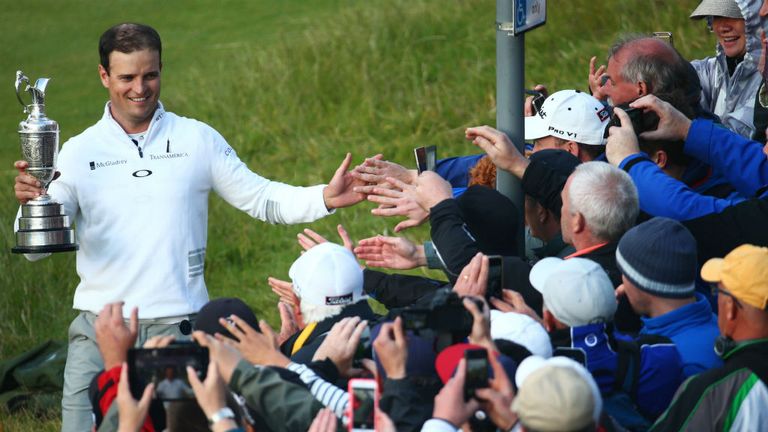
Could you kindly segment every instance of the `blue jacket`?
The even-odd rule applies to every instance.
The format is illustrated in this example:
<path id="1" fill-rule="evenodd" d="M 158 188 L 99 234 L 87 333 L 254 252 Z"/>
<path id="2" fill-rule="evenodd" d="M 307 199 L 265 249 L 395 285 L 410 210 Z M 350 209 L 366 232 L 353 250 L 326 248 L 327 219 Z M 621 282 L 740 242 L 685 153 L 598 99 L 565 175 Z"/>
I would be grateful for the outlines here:
<path id="1" fill-rule="evenodd" d="M 747 139 L 716 125 L 710 120 L 697 119 L 692 122 L 684 147 L 686 153 L 710 165 L 724 176 L 742 196 L 751 197 L 757 194 L 768 195 L 768 191 L 761 190 L 768 182 L 768 160 L 763 152 L 761 144 Z M 667 175 L 642 152 L 628 156 L 620 163 L 619 168 L 627 171 L 638 189 L 641 210 L 654 216 L 662 216 L 684 221 L 720 212 L 744 200 L 744 198 L 717 198 L 698 194 L 683 183 Z"/>
<path id="2" fill-rule="evenodd" d="M 637 395 L 633 398 L 642 412 L 649 417 L 656 417 L 667 408 L 678 386 L 683 382 L 682 363 L 679 353 L 671 342 L 661 344 L 641 344 L 640 370 L 637 388 Z M 550 333 L 555 351 L 554 355 L 563 355 L 563 349 L 583 353 L 586 361 L 586 367 L 594 377 L 603 396 L 608 396 L 613 392 L 616 370 L 618 366 L 618 355 L 614 346 L 616 338 L 629 339 L 617 333 L 613 334 L 606 324 L 591 324 L 589 325 L 554 331 Z"/>
<path id="3" fill-rule="evenodd" d="M 696 293 L 696 302 L 654 318 L 642 318 L 644 326 L 640 333 L 657 335 L 667 337 L 673 341 L 682 359 L 683 365 L 683 371 L 686 378 L 706 370 L 722 366 L 722 360 L 714 353 L 714 343 L 719 333 L 716 316 L 712 312 L 709 302 L 703 295 Z"/>
<path id="4" fill-rule="evenodd" d="M 469 172 L 485 154 L 478 155 L 451 157 L 436 161 L 435 172 L 451 184 L 454 198 L 463 194 L 467 189 L 469 181 Z"/>

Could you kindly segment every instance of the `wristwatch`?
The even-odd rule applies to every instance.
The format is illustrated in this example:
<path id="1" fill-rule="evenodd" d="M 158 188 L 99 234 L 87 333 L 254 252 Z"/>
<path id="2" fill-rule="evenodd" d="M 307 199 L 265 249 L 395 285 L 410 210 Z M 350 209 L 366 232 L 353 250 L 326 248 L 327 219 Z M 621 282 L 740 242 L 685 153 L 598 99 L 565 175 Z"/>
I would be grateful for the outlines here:
<path id="1" fill-rule="evenodd" d="M 229 407 L 225 407 L 212 414 L 208 421 L 209 426 L 213 426 L 213 425 L 221 420 L 226 419 L 235 419 L 235 414 Z"/>

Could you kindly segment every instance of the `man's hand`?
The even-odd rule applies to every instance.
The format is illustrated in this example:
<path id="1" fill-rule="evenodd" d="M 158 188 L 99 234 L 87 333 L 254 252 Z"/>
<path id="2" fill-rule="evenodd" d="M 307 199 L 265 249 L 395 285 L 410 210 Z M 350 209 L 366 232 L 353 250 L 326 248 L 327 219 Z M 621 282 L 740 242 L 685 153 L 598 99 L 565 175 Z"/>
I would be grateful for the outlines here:
<path id="1" fill-rule="evenodd" d="M 467 402 L 464 399 L 464 388 L 466 373 L 466 359 L 461 359 L 458 364 L 455 375 L 447 382 L 435 398 L 433 414 L 433 418 L 443 419 L 458 428 L 468 420 L 469 418 L 479 407 L 478 401 L 474 398 Z"/>
<path id="2" fill-rule="evenodd" d="M 137 432 L 141 430 L 146 418 L 154 391 L 154 383 L 147 384 L 140 400 L 136 401 L 133 397 L 129 386 L 128 371 L 128 367 L 126 363 L 122 363 L 122 367 L 116 400 L 118 405 L 118 421 L 119 423 L 118 432 Z"/>
<path id="3" fill-rule="evenodd" d="M 654 130 L 641 133 L 640 137 L 644 139 L 653 140 L 662 140 L 685 141 L 692 122 L 683 114 L 667 102 L 660 99 L 653 95 L 647 95 L 632 102 L 630 106 L 634 108 L 641 108 L 645 111 L 653 111 L 658 115 L 659 119 L 658 127 Z"/>
<path id="4" fill-rule="evenodd" d="M 495 308 L 502 312 L 513 312 L 526 315 L 532 318 L 543 325 L 543 321 L 531 307 L 527 305 L 523 297 L 520 293 L 506 289 L 502 289 L 502 299 L 495 298 L 491 298 L 490 301 Z"/>
<path id="5" fill-rule="evenodd" d="M 120 365 L 126 361 L 128 349 L 134 346 L 138 332 L 138 309 L 133 307 L 130 318 L 129 327 L 125 325 L 122 313 L 123 302 L 117 302 L 105 305 L 94 322 L 94 327 L 96 342 L 107 370 Z"/>
<path id="6" fill-rule="evenodd" d="M 273 277 L 268 277 L 268 283 L 270 286 L 272 291 L 279 296 L 281 302 L 291 306 L 292 307 L 299 307 L 299 300 L 292 288 L 292 283 L 287 281 L 280 280 Z"/>
<path id="7" fill-rule="evenodd" d="M 525 98 L 524 109 L 524 115 L 527 117 L 533 116 L 537 114 L 533 105 L 534 96 L 529 96 Z M 539 92 L 543 94 L 546 99 L 548 93 L 547 88 L 543 85 L 539 84 L 534 87 L 534 90 Z"/>
<path id="8" fill-rule="evenodd" d="M 426 259 L 423 245 L 417 245 L 402 237 L 389 237 L 380 235 L 372 238 L 360 240 L 354 252 L 358 258 L 365 261 L 367 266 L 401 270 L 413 269 L 417 267 L 426 265 Z"/>
<path id="9" fill-rule="evenodd" d="M 337 429 L 337 419 L 333 411 L 327 408 L 319 410 L 315 417 L 308 431 L 309 432 L 335 432 Z"/>
<path id="10" fill-rule="evenodd" d="M 401 317 L 397 317 L 394 322 L 382 324 L 379 334 L 373 343 L 373 347 L 383 368 L 389 379 L 401 379 L 406 377 L 406 365 L 408 354 L 407 338 L 403 329 Z"/>
<path id="11" fill-rule="evenodd" d="M 359 203 L 365 199 L 365 195 L 354 191 L 354 187 L 365 185 L 362 181 L 354 178 L 348 170 L 351 164 L 352 157 L 351 153 L 347 153 L 345 158 L 326 187 L 323 189 L 323 197 L 326 208 L 331 209 L 347 207 Z"/>
<path id="12" fill-rule="evenodd" d="M 316 351 L 312 360 L 317 361 L 329 358 L 336 366 L 339 372 L 342 376 L 349 377 L 353 376 L 352 363 L 363 332 L 369 323 L 365 320 L 361 321 L 359 317 L 347 317 L 336 323 L 330 331 Z"/>
<path id="13" fill-rule="evenodd" d="M 18 170 L 19 174 L 15 179 L 14 189 L 16 198 L 20 204 L 25 204 L 30 200 L 38 197 L 44 193 L 40 181 L 26 172 L 29 165 L 27 161 L 21 160 L 14 162 L 14 167 Z M 57 179 L 61 174 L 57 171 L 54 176 L 53 180 Z"/>
<path id="14" fill-rule="evenodd" d="M 489 387 L 475 390 L 475 396 L 480 400 L 482 409 L 491 419 L 496 426 L 501 430 L 511 430 L 514 425 L 517 421 L 517 415 L 511 409 L 511 405 L 515 396 L 513 387 L 503 367 L 494 354 L 489 353 L 488 358 L 494 373 L 494 378 L 489 381 Z"/>
<path id="15" fill-rule="evenodd" d="M 203 382 L 200 381 L 194 368 L 190 366 L 186 366 L 187 377 L 196 399 L 200 407 L 208 419 L 218 411 L 226 406 L 226 395 L 227 391 L 226 386 L 218 370 L 216 362 L 210 362 L 208 366 L 206 377 Z"/>
<path id="16" fill-rule="evenodd" d="M 593 56 L 590 60 L 589 65 L 589 73 L 588 78 L 589 86 L 593 96 L 597 99 L 602 101 L 607 99 L 607 95 L 603 91 L 602 86 L 603 76 L 605 75 L 606 67 L 605 65 L 601 65 L 596 71 L 595 66 L 597 57 Z"/>
<path id="17" fill-rule="evenodd" d="M 252 328 L 243 320 L 235 315 L 231 315 L 229 320 L 222 318 L 219 319 L 220 324 L 224 326 L 236 339 L 230 339 L 218 334 L 216 335 L 217 339 L 237 349 L 246 360 L 253 364 L 258 365 L 286 367 L 290 361 L 280 350 L 280 346 L 274 332 L 264 319 L 259 322 L 261 333 Z"/>
<path id="18" fill-rule="evenodd" d="M 225 383 L 229 384 L 233 372 L 237 365 L 243 357 L 238 350 L 211 336 L 202 331 L 193 331 L 193 339 L 201 346 L 209 349 L 209 357 L 211 362 L 215 362 L 220 373 Z"/>
<path id="19" fill-rule="evenodd" d="M 306 228 L 303 233 L 297 234 L 297 239 L 300 246 L 306 251 L 319 244 L 328 242 L 328 240 L 316 232 L 308 228 Z M 353 243 L 350 236 L 340 223 L 337 227 L 337 231 L 342 241 L 343 247 L 344 247 L 354 254 Z"/>
<path id="20" fill-rule="evenodd" d="M 465 132 L 466 138 L 482 149 L 494 163 L 498 167 L 505 170 L 522 179 L 529 162 L 520 152 L 510 140 L 507 135 L 489 126 L 482 126 L 478 127 L 468 128 Z"/>
<path id="21" fill-rule="evenodd" d="M 473 318 L 473 325 L 468 339 L 470 343 L 482 346 L 493 352 L 497 352 L 498 350 L 490 335 L 490 312 L 484 298 L 480 297 L 473 297 L 472 299 L 468 298 L 463 298 L 463 306 L 469 311 Z M 478 308 L 473 300 L 482 302 L 482 309 Z"/>
<path id="22" fill-rule="evenodd" d="M 486 293 L 488 283 L 489 261 L 488 257 L 478 252 L 462 270 L 452 290 L 460 296 L 473 296 L 484 297 Z"/>
<path id="23" fill-rule="evenodd" d="M 303 328 L 303 323 L 299 323 L 291 307 L 283 302 L 279 302 L 278 306 L 281 322 L 280 332 L 277 337 L 278 344 L 281 345 L 288 339 Z"/>
<path id="24" fill-rule="evenodd" d="M 405 183 L 409 184 L 413 182 L 419 173 L 415 170 L 410 170 L 400 165 L 390 161 L 382 160 L 378 155 L 373 158 L 367 158 L 363 164 L 355 168 L 352 172 L 353 177 L 365 182 L 369 185 L 383 187 L 391 187 L 386 180 L 387 177 L 395 178 Z M 357 192 L 362 192 L 370 189 L 358 189 Z"/>
<path id="25" fill-rule="evenodd" d="M 398 223 L 394 229 L 395 232 L 399 232 L 405 229 L 421 225 L 429 218 L 429 212 L 418 203 L 411 194 L 399 189 L 380 187 L 377 186 L 371 189 L 367 197 L 368 200 L 379 204 L 378 208 L 372 209 L 371 213 L 377 216 L 406 216 L 407 220 Z M 403 184 L 408 184 L 397 179 L 394 179 Z M 388 184 L 393 185 L 393 183 L 388 182 Z"/>
<path id="26" fill-rule="evenodd" d="M 609 162 L 613 165 L 618 167 L 623 160 L 629 156 L 640 152 L 638 140 L 629 117 L 622 109 L 614 106 L 614 114 L 621 120 L 621 126 L 611 126 L 609 130 L 609 135 L 606 146 L 606 155 Z"/>

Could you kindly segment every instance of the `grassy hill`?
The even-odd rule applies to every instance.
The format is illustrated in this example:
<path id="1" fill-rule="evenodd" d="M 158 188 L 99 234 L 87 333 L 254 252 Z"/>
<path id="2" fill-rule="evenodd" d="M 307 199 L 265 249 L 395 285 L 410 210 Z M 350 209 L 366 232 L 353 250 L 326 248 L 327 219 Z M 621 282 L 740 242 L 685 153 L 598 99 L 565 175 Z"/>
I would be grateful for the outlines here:
<path id="1" fill-rule="evenodd" d="M 51 77 L 47 114 L 61 124 L 63 142 L 99 119 L 107 96 L 97 77 L 97 40 L 102 31 L 120 21 L 139 21 L 155 26 L 163 38 L 163 102 L 168 110 L 207 122 L 221 132 L 252 169 L 267 177 L 298 185 L 327 182 L 346 151 L 352 151 L 356 161 L 379 152 L 390 159 L 410 166 L 412 147 L 435 143 L 441 156 L 477 152 L 463 140 L 463 129 L 471 125 L 495 124 L 495 1 L 486 0 L 293 0 L 153 1 L 109 2 L 40 0 L 31 8 L 25 3 L 0 0 L 0 84 L 0 161 L 0 228 L 0 301 L 0 359 L 7 359 L 47 339 L 65 339 L 67 326 L 75 314 L 70 305 L 77 280 L 73 254 L 60 254 L 35 264 L 8 252 L 14 241 L 12 222 L 17 208 L 12 189 L 14 175 L 11 162 L 20 158 L 16 125 L 24 118 L 10 84 L 18 68 L 32 78 Z M 615 37 L 624 32 L 673 31 L 677 48 L 688 58 L 701 58 L 713 52 L 714 40 L 703 24 L 686 18 L 698 1 L 627 0 L 596 3 L 585 0 L 549 0 L 547 25 L 526 34 L 526 87 L 545 82 L 551 90 L 586 87 L 588 60 L 593 54 L 602 59 Z M 211 200 L 206 278 L 211 296 L 240 296 L 276 326 L 275 299 L 265 282 L 268 275 L 287 279 L 287 268 L 300 252 L 294 237 L 304 226 L 272 226 L 251 219 L 212 195 Z M 371 217 L 371 205 L 363 204 L 312 224 L 312 228 L 330 236 L 339 222 L 357 239 L 390 231 L 397 221 Z M 0 413 L 7 430 L 28 430 L 36 418 L 10 418 Z M 424 227 L 405 234 L 416 240 L 425 239 L 429 232 Z M 51 420 L 43 427 L 55 431 L 58 422 Z"/>

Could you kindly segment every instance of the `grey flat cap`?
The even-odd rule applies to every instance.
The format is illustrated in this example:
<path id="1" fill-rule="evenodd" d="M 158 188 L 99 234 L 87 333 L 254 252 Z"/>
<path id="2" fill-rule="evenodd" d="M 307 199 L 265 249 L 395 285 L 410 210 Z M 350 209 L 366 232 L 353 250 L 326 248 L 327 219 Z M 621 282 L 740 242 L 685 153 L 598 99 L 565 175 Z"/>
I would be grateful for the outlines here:
<path id="1" fill-rule="evenodd" d="M 709 16 L 733 18 L 738 19 L 744 19 L 740 9 L 735 0 L 702 0 L 698 6 L 689 17 L 693 19 L 701 19 Z"/>

